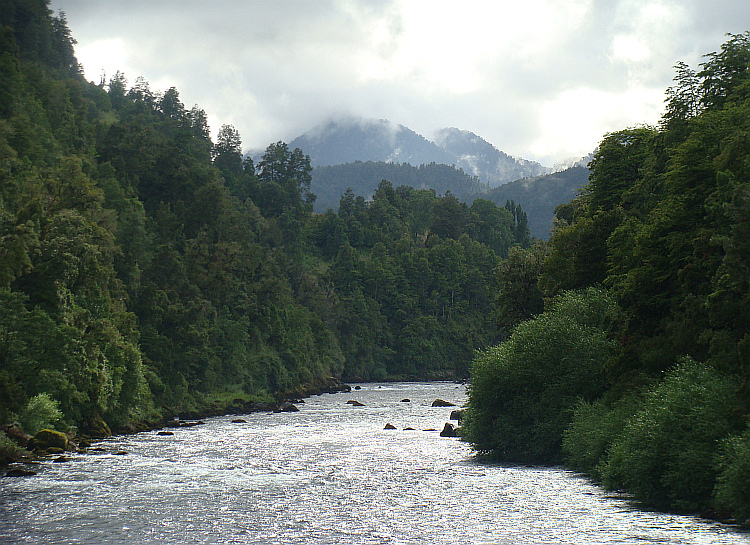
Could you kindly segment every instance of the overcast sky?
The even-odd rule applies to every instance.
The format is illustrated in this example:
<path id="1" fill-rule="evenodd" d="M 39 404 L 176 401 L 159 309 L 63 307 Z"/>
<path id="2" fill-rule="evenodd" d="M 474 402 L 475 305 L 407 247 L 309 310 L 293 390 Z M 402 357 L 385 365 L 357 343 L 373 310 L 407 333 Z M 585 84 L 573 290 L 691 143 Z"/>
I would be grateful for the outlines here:
<path id="1" fill-rule="evenodd" d="M 290 140 L 332 117 L 343 115 L 387 120 L 405 125 L 430 139 L 438 128 L 454 127 L 475 132 L 506 153 L 551 165 L 555 161 L 592 152 L 604 133 L 644 123 L 656 124 L 663 110 L 664 91 L 671 83 L 674 63 L 682 60 L 696 69 L 704 54 L 718 50 L 728 34 L 750 30 L 750 2 L 746 0 L 251 0 L 52 0 L 51 9 L 65 11 L 87 79 L 99 82 L 103 72 L 108 79 L 119 69 L 131 84 L 142 75 L 156 92 L 176 87 L 187 109 L 196 104 L 207 112 L 214 137 L 223 123 L 237 127 L 245 149 L 264 149 L 270 142 Z"/>

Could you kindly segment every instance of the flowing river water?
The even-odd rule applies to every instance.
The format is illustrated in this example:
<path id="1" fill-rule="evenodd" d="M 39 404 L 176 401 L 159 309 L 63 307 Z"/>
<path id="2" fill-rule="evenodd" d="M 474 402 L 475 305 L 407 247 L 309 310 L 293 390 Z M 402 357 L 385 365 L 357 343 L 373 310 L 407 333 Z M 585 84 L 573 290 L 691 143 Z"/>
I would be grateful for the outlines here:
<path id="1" fill-rule="evenodd" d="M 36 476 L 0 479 L 0 543 L 168 544 L 173 543 L 306 544 L 749 544 L 750 535 L 731 527 L 691 517 L 643 511 L 591 484 L 586 478 L 558 468 L 491 465 L 475 460 L 468 446 L 456 439 L 439 437 L 439 431 L 449 419 L 451 408 L 430 406 L 437 397 L 460 405 L 465 399 L 465 387 L 447 383 L 367 384 L 348 394 L 325 395 L 308 398 L 297 413 L 256 413 L 243 416 L 247 423 L 232 423 L 236 416 L 210 418 L 204 425 L 173 430 L 174 436 L 160 436 L 156 431 L 115 438 L 94 445 L 104 450 L 74 455 L 69 463 L 43 462 Z M 385 423 L 396 425 L 397 430 L 384 430 Z M 363 408 L 345 403 L 357 399 Z"/>

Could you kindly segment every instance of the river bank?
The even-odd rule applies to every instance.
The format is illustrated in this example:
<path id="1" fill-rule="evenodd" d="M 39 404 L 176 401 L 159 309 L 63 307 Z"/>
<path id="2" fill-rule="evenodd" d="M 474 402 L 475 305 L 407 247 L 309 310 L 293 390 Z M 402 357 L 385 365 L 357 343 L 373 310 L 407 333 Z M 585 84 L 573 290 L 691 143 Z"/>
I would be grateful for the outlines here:
<path id="1" fill-rule="evenodd" d="M 162 407 L 157 417 L 112 427 L 100 417 L 93 417 L 82 429 L 65 432 L 54 430 L 42 430 L 33 436 L 27 434 L 15 424 L 6 425 L 1 429 L 12 443 L 0 442 L 0 470 L 6 469 L 5 476 L 30 476 L 36 473 L 28 467 L 45 460 L 66 461 L 65 453 L 77 452 L 84 453 L 96 443 L 108 438 L 144 432 L 178 428 L 190 428 L 204 424 L 203 419 L 228 415 L 244 415 L 260 412 L 274 413 L 281 412 L 294 412 L 298 410 L 296 404 L 304 403 L 304 399 L 319 395 L 351 392 L 351 386 L 334 377 L 330 377 L 325 383 L 314 385 L 301 385 L 293 389 L 277 393 L 272 401 L 255 401 L 236 398 L 226 403 L 209 402 L 195 406 L 190 410 Z"/>

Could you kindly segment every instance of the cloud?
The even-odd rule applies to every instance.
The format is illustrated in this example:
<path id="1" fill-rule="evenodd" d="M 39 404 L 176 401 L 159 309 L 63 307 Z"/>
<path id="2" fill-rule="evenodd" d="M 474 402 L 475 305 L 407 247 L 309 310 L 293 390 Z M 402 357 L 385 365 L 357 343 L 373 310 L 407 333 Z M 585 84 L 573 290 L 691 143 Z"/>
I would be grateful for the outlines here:
<path id="1" fill-rule="evenodd" d="M 670 84 L 673 66 L 679 59 L 695 66 L 705 53 L 719 49 L 726 32 L 738 33 L 750 28 L 750 9 L 745 0 L 565 0 L 385 0 L 373 2 L 364 0 L 190 1 L 139 1 L 53 0 L 52 8 L 65 10 L 87 77 L 98 82 L 103 69 L 109 76 L 122 69 L 131 82 L 142 75 L 159 91 L 175 85 L 187 107 L 197 104 L 206 110 L 215 135 L 222 123 L 231 123 L 240 131 L 245 148 L 264 148 L 269 142 L 291 139 L 335 115 L 386 118 L 430 137 L 437 128 L 454 126 L 475 132 L 510 154 L 550 162 L 592 151 L 605 132 L 657 121 L 663 107 L 663 92 Z"/>

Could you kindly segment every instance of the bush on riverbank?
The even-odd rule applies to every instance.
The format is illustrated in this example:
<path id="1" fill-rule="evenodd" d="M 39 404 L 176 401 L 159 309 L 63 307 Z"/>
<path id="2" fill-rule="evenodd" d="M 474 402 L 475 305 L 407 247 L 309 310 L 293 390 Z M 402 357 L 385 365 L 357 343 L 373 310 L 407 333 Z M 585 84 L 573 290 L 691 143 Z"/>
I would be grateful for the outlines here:
<path id="1" fill-rule="evenodd" d="M 730 514 L 741 524 L 750 525 L 750 463 L 750 429 L 746 429 L 742 434 L 723 439 L 716 465 L 719 472 L 714 491 L 714 506 L 718 512 Z"/>
<path id="2" fill-rule="evenodd" d="M 33 436 L 40 430 L 46 428 L 54 428 L 56 424 L 62 420 L 63 414 L 59 409 L 59 402 L 53 399 L 46 393 L 41 393 L 31 398 L 25 407 L 19 415 L 19 422 L 26 433 Z"/>
<path id="3" fill-rule="evenodd" d="M 721 441 L 740 430 L 744 423 L 740 416 L 740 407 L 735 394 L 738 384 L 733 378 L 725 377 L 709 366 L 686 359 L 669 372 L 663 381 L 648 393 L 640 410 L 630 418 L 621 433 L 616 436 L 607 456 L 602 471 L 603 482 L 607 488 L 629 490 L 643 503 L 662 509 L 673 509 L 693 511 L 706 511 L 712 508 L 712 495 L 718 475 L 716 457 Z"/>
<path id="4" fill-rule="evenodd" d="M 617 308 L 612 299 L 602 289 L 590 288 L 585 290 L 568 292 L 560 296 L 548 311 L 520 325 L 506 342 L 478 354 L 473 364 L 467 413 L 461 434 L 478 452 L 511 462 L 559 463 L 562 459 L 561 445 L 563 432 L 570 422 L 575 408 L 581 399 L 591 401 L 601 396 L 607 386 L 603 363 L 614 354 L 615 344 L 608 337 L 608 329 L 617 316 Z"/>

